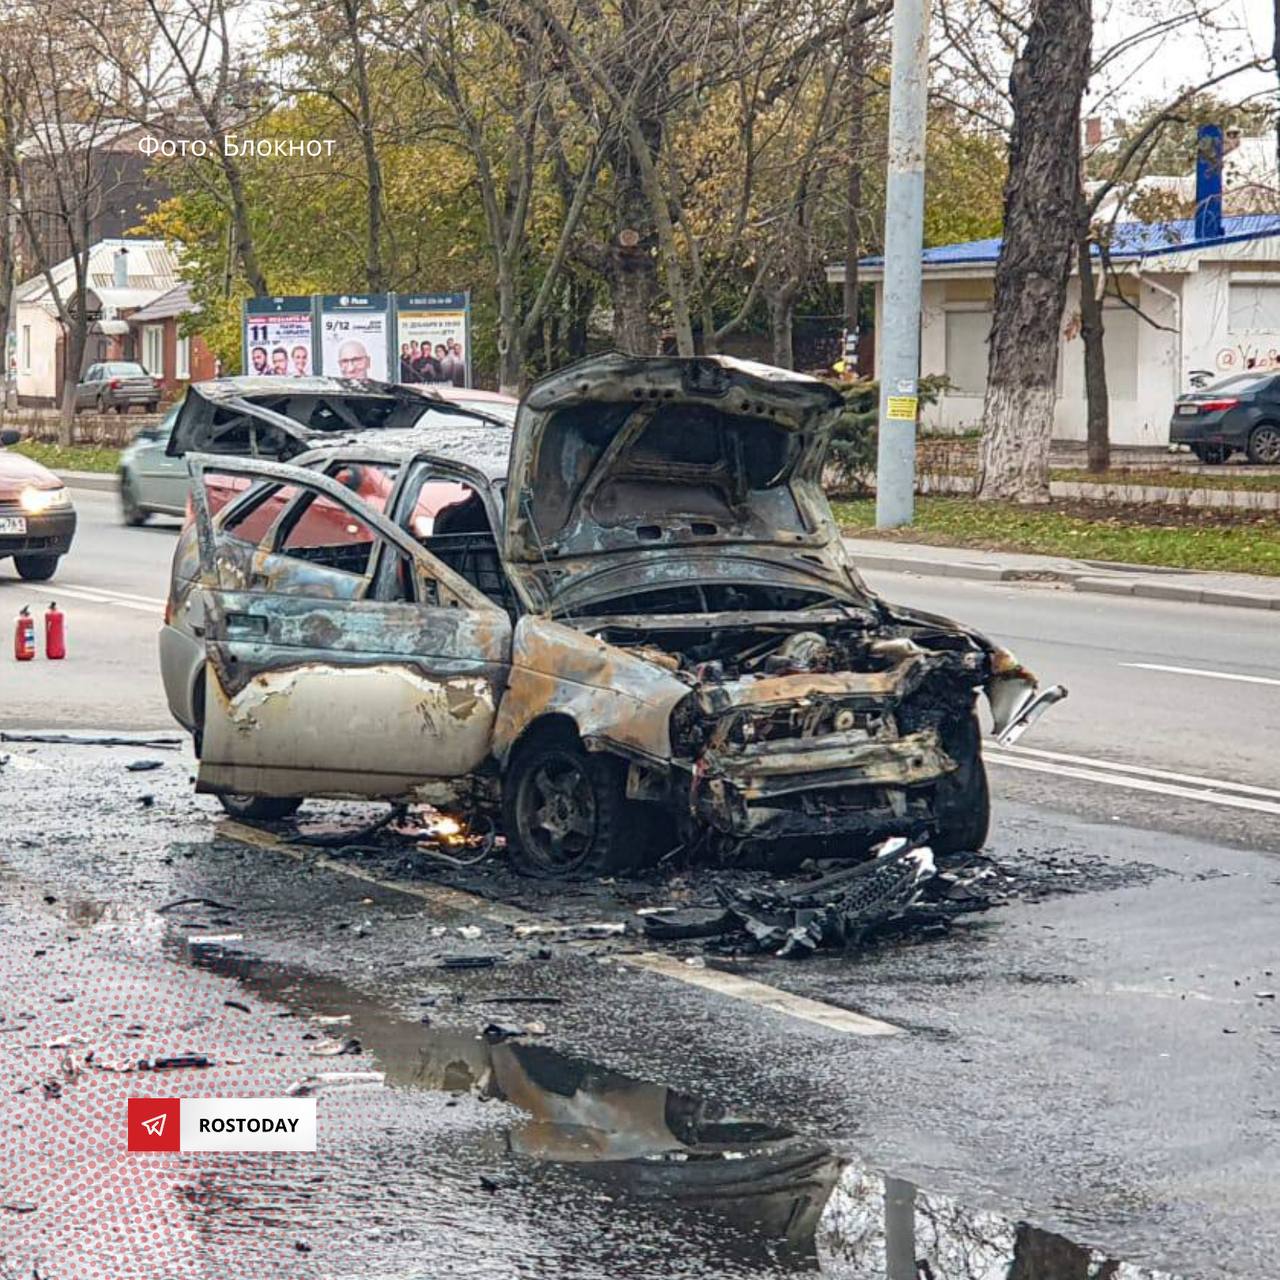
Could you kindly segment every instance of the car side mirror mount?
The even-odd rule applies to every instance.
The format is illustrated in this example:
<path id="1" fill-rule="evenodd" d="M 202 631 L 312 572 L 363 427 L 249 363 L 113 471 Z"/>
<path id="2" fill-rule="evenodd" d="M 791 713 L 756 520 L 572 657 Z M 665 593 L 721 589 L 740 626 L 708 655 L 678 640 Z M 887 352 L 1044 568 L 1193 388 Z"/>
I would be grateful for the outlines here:
<path id="1" fill-rule="evenodd" d="M 21 434 L 17 429 L 11 428 L 0 430 L 0 447 L 7 447 L 18 444 L 21 439 Z"/>

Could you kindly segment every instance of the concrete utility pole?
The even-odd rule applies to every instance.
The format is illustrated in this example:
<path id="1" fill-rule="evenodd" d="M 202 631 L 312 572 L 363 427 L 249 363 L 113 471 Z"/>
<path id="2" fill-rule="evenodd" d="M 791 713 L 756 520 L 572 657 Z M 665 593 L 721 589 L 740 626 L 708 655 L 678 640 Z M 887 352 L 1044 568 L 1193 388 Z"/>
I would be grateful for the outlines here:
<path id="1" fill-rule="evenodd" d="M 924 177 L 930 0 L 897 0 L 893 12 L 892 51 L 885 228 L 884 305 L 879 337 L 880 404 L 877 467 L 877 527 L 895 527 L 913 521 L 921 295 L 921 255 L 923 236 Z"/>

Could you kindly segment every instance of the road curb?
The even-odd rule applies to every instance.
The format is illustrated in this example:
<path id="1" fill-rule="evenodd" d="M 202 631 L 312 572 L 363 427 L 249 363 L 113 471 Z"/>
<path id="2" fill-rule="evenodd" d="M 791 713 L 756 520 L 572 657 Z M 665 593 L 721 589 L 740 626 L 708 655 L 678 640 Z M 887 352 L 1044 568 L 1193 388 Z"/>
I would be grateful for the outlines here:
<path id="1" fill-rule="evenodd" d="M 103 472 L 60 471 L 56 473 L 67 487 L 74 490 L 114 492 L 118 491 L 118 479 L 115 473 Z"/>
<path id="2" fill-rule="evenodd" d="M 1280 611 L 1280 596 L 1177 583 L 1152 582 L 1118 572 L 1112 575 L 1057 568 L 1029 569 L 901 556 L 868 554 L 860 551 L 853 555 L 858 568 L 985 582 L 1024 583 L 1056 583 L 1085 594 L 1121 595 L 1173 602 Z"/>

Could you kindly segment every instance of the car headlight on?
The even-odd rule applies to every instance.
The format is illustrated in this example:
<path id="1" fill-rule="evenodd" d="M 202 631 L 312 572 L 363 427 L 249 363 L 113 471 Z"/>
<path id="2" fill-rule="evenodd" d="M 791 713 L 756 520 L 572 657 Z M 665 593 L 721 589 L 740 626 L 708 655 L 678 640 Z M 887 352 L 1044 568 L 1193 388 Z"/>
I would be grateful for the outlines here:
<path id="1" fill-rule="evenodd" d="M 28 485 L 20 494 L 20 504 L 23 510 L 29 514 L 38 514 L 53 510 L 66 509 L 72 505 L 68 490 L 64 487 L 49 489 L 38 489 Z"/>

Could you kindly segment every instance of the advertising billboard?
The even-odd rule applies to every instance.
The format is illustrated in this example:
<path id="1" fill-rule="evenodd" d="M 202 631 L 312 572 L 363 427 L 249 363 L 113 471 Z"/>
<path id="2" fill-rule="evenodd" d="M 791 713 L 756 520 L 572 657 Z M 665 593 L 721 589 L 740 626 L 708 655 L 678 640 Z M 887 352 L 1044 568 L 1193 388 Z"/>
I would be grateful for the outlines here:
<path id="1" fill-rule="evenodd" d="M 322 295 L 319 300 L 320 319 L 319 372 L 330 377 L 389 379 L 388 350 L 391 326 L 387 295 L 345 295 Z"/>
<path id="2" fill-rule="evenodd" d="M 243 306 L 243 327 L 242 368 L 244 373 L 265 376 L 305 376 L 313 373 L 313 305 L 310 296 L 282 296 L 248 299 Z"/>
<path id="3" fill-rule="evenodd" d="M 470 307 L 468 293 L 453 293 L 396 295 L 395 380 L 404 383 L 447 385 L 469 387 L 471 383 Z"/>

